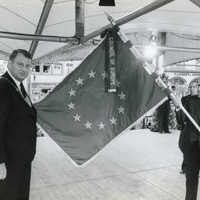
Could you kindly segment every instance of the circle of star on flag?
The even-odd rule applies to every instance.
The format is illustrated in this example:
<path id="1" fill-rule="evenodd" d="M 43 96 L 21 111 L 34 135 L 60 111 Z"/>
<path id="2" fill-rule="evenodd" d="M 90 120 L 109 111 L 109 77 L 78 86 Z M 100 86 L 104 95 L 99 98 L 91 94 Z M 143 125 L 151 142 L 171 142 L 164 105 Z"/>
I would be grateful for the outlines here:
<path id="1" fill-rule="evenodd" d="M 94 81 L 96 77 L 96 72 L 92 70 L 87 74 L 89 77 L 88 79 L 88 76 L 85 80 L 88 80 L 92 78 Z M 82 125 L 87 129 L 91 129 L 93 128 L 93 124 L 92 122 L 88 120 Z M 111 126 L 117 125 L 117 117 L 113 116 L 109 119 L 110 125 L 113 125 Z M 72 88 L 68 92 L 70 97 L 76 96 L 78 92 L 78 91 Z M 77 113 L 73 115 L 72 115 L 75 122 L 81 122 L 81 116 Z M 119 97 L 120 100 L 125 100 L 126 98 L 126 96 L 124 92 L 122 90 L 119 94 L 115 94 Z M 84 84 L 84 79 L 80 77 L 79 78 L 75 80 L 77 86 L 82 85 Z M 97 125 L 98 129 L 100 130 L 104 130 L 106 126 L 106 124 L 102 122 L 99 122 Z M 124 114 L 125 112 L 125 108 L 121 105 L 119 105 L 118 109 L 117 107 L 118 114 Z M 67 106 L 70 111 L 71 111 L 75 110 L 75 104 L 72 102 L 70 102 Z M 104 80 L 106 76 L 106 74 L 104 71 L 102 74 L 101 72 L 101 76 Z M 120 87 L 120 83 L 117 79 L 116 81 L 116 86 L 119 87 Z"/>

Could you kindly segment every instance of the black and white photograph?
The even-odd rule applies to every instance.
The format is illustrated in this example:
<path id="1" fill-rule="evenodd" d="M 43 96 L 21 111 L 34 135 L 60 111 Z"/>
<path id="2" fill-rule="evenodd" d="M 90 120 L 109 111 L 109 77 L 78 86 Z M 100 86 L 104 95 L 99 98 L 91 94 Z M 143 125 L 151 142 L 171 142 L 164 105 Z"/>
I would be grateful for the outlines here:
<path id="1" fill-rule="evenodd" d="M 0 159 L 0 200 L 200 200 L 199 172 L 200 168 L 200 9 L 200 0 L 0 0 Z"/>

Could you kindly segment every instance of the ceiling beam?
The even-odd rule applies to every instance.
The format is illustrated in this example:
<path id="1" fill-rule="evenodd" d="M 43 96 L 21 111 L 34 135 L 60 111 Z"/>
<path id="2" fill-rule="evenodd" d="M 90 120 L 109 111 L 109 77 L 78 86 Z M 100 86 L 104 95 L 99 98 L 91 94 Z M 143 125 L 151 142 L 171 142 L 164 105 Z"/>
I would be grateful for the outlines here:
<path id="1" fill-rule="evenodd" d="M 183 47 L 179 47 L 163 46 L 156 46 L 156 48 L 160 51 L 168 51 L 181 52 L 185 52 L 196 53 L 200 53 L 200 48 L 195 48 Z M 143 48 L 146 46 L 144 45 L 134 45 L 134 47 L 139 48 Z"/>
<path id="2" fill-rule="evenodd" d="M 8 32 L 0 31 L 0 38 L 4 38 L 22 40 L 34 40 L 39 41 L 54 42 L 65 43 L 70 42 L 74 42 L 76 43 L 80 41 L 74 36 L 75 37 L 66 37 L 56 36 L 44 35 L 24 34 L 20 33 Z M 153 2 L 140 9 L 139 9 L 128 15 L 117 20 L 116 21 L 117 25 L 121 25 L 139 17 L 165 5 L 171 2 L 176 1 L 174 0 L 157 0 Z M 113 25 L 109 24 L 105 26 L 96 31 L 95 31 L 90 34 L 83 37 L 82 42 L 85 42 L 99 35 L 104 31 L 109 28 L 112 28 L 112 26 Z M 78 32 L 81 33 L 83 32 Z"/>
<path id="3" fill-rule="evenodd" d="M 75 26 L 76 30 L 75 36 L 80 39 L 84 37 L 85 25 L 85 1 L 83 0 L 76 0 L 75 5 L 75 14 L 76 12 L 75 19 L 75 24 L 76 22 Z"/>
<path id="4" fill-rule="evenodd" d="M 195 48 L 181 47 L 177 47 L 163 46 L 158 46 L 158 48 L 157 46 L 158 50 L 169 51 L 179 52 L 183 52 L 198 53 L 199 55 L 200 51 L 200 48 Z"/>
<path id="5" fill-rule="evenodd" d="M 51 42 L 66 43 L 70 41 L 78 42 L 78 39 L 75 37 L 63 37 L 59 36 L 43 35 L 26 34 L 19 33 L 9 32 L 0 31 L 0 38 L 14 39 L 21 40 L 31 40 L 42 41 Z"/>
<path id="6" fill-rule="evenodd" d="M 196 5 L 196 6 L 200 8 L 200 0 L 189 0 Z"/>
<path id="7" fill-rule="evenodd" d="M 79 45 L 73 46 L 73 44 L 66 46 L 62 47 L 57 50 L 54 50 L 54 51 L 50 53 L 35 59 L 34 61 L 35 63 L 50 62 L 64 60 L 81 60 L 85 58 L 96 46 L 95 44 L 95 47 L 92 43 L 88 43 L 88 42 L 81 45 Z M 157 46 L 158 50 L 168 52 L 172 51 L 177 52 L 181 52 L 196 53 L 198 56 L 200 52 L 200 48 L 193 48 L 179 47 L 161 46 Z M 144 45 L 136 45 L 134 46 L 142 51 L 142 48 L 144 48 Z"/>
<path id="8" fill-rule="evenodd" d="M 35 35 L 39 35 L 42 34 L 44 28 L 49 15 L 51 9 L 53 4 L 54 0 L 46 0 L 41 14 L 37 27 L 35 33 Z M 33 40 L 30 46 L 30 47 L 29 51 L 32 56 L 33 56 L 35 52 L 38 45 L 38 42 L 40 41 Z"/>
<path id="9" fill-rule="evenodd" d="M 159 8 L 165 5 L 174 1 L 176 0 L 157 0 L 153 2 L 140 9 L 139 9 L 128 15 L 116 20 L 116 25 L 122 25 L 126 23 L 130 22 L 130 21 L 142 16 Z M 84 42 L 90 39 L 99 35 L 107 29 L 114 27 L 110 24 L 109 24 L 105 26 L 96 31 L 93 32 L 87 35 L 83 38 L 83 42 Z"/>
<path id="10" fill-rule="evenodd" d="M 128 15 L 117 20 L 116 21 L 117 25 L 121 25 L 139 17 L 150 12 L 167 4 L 176 0 L 157 0 L 153 2 L 140 9 L 139 9 Z M 83 43 L 99 35 L 104 31 L 109 28 L 112 28 L 112 26 L 113 25 L 109 24 L 105 26 L 96 31 L 92 32 L 91 34 L 87 35 L 82 38 L 81 43 Z M 45 57 L 48 55 L 49 57 L 53 57 L 54 54 L 57 55 L 57 52 L 62 51 L 62 49 L 64 49 L 68 48 L 68 45 L 62 47 L 51 52 L 43 56 L 38 58 L 38 60 L 43 60 L 41 59 Z"/>

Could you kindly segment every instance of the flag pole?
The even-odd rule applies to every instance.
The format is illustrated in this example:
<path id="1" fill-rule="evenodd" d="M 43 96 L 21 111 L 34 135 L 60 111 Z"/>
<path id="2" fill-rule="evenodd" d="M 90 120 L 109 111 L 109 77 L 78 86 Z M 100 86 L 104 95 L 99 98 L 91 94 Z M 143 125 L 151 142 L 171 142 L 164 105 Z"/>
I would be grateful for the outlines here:
<path id="1" fill-rule="evenodd" d="M 164 82 L 158 74 L 154 71 L 153 72 L 154 67 L 151 67 L 154 65 L 147 63 L 149 62 L 145 62 L 145 60 L 143 56 L 138 50 L 127 37 L 124 33 L 125 32 L 121 31 L 114 19 L 106 12 L 104 12 L 110 22 L 113 27 L 116 27 L 117 33 L 124 43 L 126 43 L 130 46 L 129 48 L 130 50 L 134 55 L 135 56 L 144 63 L 145 66 L 144 67 L 147 72 L 150 75 L 155 79 L 155 81 L 160 88 L 165 90 L 168 96 L 169 96 L 176 107 L 179 107 L 192 123 L 196 128 L 196 129 L 200 132 L 200 128 L 198 124 L 196 122 L 183 106 L 179 100 L 177 98 L 173 92 Z"/>

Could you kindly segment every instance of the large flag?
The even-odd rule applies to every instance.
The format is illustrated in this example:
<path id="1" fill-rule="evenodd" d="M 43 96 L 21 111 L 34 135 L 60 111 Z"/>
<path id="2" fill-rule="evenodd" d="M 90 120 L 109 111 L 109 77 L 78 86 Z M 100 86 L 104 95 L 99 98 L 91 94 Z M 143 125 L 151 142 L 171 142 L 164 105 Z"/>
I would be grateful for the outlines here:
<path id="1" fill-rule="evenodd" d="M 123 43 L 119 37 L 115 36 L 118 40 L 115 40 L 115 65 L 116 91 L 112 92 L 108 92 L 107 84 L 109 77 L 108 70 L 106 65 L 108 57 L 107 44 L 107 38 L 103 40 L 99 46 L 69 75 L 44 99 L 35 105 L 38 112 L 38 121 L 41 126 L 60 147 L 70 156 L 73 161 L 79 165 L 83 164 L 95 155 L 110 142 L 126 129 L 132 127 L 131 125 L 144 115 L 148 111 L 153 108 L 165 98 L 165 93 L 158 88 L 154 82 L 153 78 L 146 72 L 142 65 L 130 51 L 127 45 Z"/>

